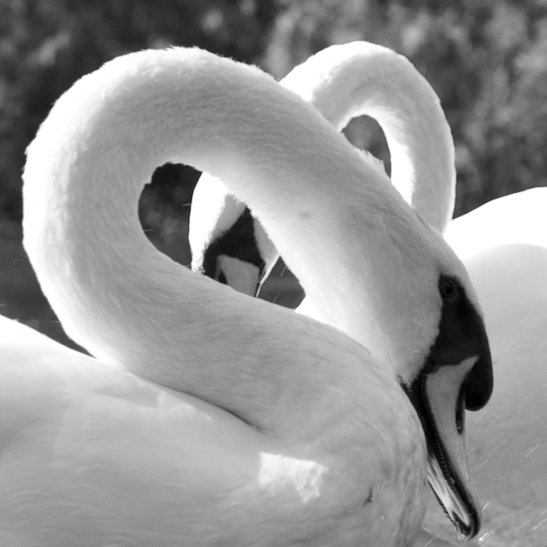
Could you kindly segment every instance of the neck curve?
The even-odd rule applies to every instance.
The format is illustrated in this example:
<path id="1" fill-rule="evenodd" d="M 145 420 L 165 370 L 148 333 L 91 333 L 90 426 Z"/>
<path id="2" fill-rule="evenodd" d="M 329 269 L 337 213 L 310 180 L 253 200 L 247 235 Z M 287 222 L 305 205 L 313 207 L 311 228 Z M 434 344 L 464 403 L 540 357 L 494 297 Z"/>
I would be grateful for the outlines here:
<path id="1" fill-rule="evenodd" d="M 454 149 L 452 135 L 438 97 L 432 87 L 407 58 L 379 45 L 360 41 L 326 48 L 295 68 L 282 81 L 284 86 L 296 92 L 311 104 L 340 131 L 355 117 L 367 115 L 377 120 L 385 134 L 391 158 L 391 181 L 404 198 L 422 218 L 443 234 L 454 212 L 456 179 Z"/>
<path id="2" fill-rule="evenodd" d="M 328 47 L 295 69 L 281 83 L 306 99 L 339 130 L 354 116 L 367 113 L 377 118 L 385 129 L 392 155 L 394 183 L 410 202 L 437 230 L 442 231 L 451 217 L 454 203 L 454 149 L 449 128 L 434 91 L 406 59 L 383 47 L 363 42 Z M 394 255 L 387 250 L 393 241 L 369 238 L 371 230 L 390 232 L 378 217 L 383 215 L 388 222 L 398 223 L 401 230 L 408 219 L 408 212 L 393 215 L 379 204 L 375 197 L 380 190 L 376 185 L 379 178 L 384 181 L 386 193 L 401 195 L 395 192 L 386 175 L 349 180 L 344 173 L 338 173 L 332 180 L 344 178 L 344 184 L 325 189 L 324 199 L 331 206 L 326 218 L 332 221 L 337 214 L 343 227 L 317 222 L 315 238 L 308 243 L 316 249 L 318 255 L 296 269 L 291 262 L 291 249 L 277 248 L 299 280 L 318 313 L 327 323 L 341 329 L 374 352 L 382 352 L 386 345 L 400 346 L 402 340 L 418 340 L 422 336 L 419 327 L 411 327 L 395 309 L 384 309 L 395 302 L 394 293 L 384 290 L 388 286 L 401 289 L 410 269 L 420 270 L 419 261 L 409 264 L 390 262 Z M 208 194 L 226 196 L 221 183 L 204 174 L 197 185 L 202 190 L 194 195 L 190 223 L 194 267 L 199 269 L 209 238 L 219 237 L 219 224 L 213 223 L 205 237 L 203 227 L 217 210 L 202 198 Z M 378 265 L 383 261 L 384 272 L 400 272 L 387 283 L 380 283 L 381 267 L 374 267 L 366 257 L 360 261 L 359 256 L 375 257 Z M 278 255 L 271 241 L 267 253 L 262 255 L 268 272 Z M 255 236 L 266 243 L 272 234 L 270 225 L 263 231 L 259 222 L 255 222 Z M 393 363 L 394 370 L 404 370 L 399 357 L 384 352 L 385 362 Z M 398 247 L 416 250 L 424 245 L 411 238 Z M 338 247 L 319 245 L 337 233 Z M 251 207 L 258 220 L 266 222 L 259 210 Z M 399 302 L 409 303 L 408 296 L 400 293 Z M 320 262 L 320 252 L 328 257 L 329 264 Z M 294 249 L 300 235 L 295 231 Z M 363 204 L 363 211 L 356 210 L 356 204 Z M 256 287 L 254 283 L 247 293 L 252 294 Z M 413 299 L 416 306 L 423 305 L 418 299 Z M 205 208 L 207 214 L 199 218 Z M 269 265 L 266 256 L 271 257 Z"/>
<path id="3" fill-rule="evenodd" d="M 118 58 L 78 82 L 57 103 L 29 148 L 24 177 L 24 244 L 43 289 L 70 336 L 101 360 L 119 363 L 135 373 L 221 406 L 262 429 L 276 429 L 286 422 L 285 399 L 300 397 L 299 408 L 304 414 L 311 413 L 312 395 L 306 396 L 296 375 L 313 376 L 320 385 L 336 384 L 333 358 L 349 369 L 346 379 L 362 376 L 363 350 L 338 332 L 295 317 L 291 312 L 239 295 L 181 267 L 157 251 L 143 235 L 136 212 L 140 191 L 156 167 L 167 162 L 186 163 L 223 179 L 232 192 L 256 210 L 293 269 L 312 293 L 317 289 L 313 272 L 328 269 L 330 261 L 314 244 L 318 230 L 324 242 L 336 248 L 338 239 L 356 235 L 344 232 L 348 215 L 363 215 L 362 207 L 352 209 L 353 190 L 341 201 L 331 182 L 343 176 L 348 186 L 359 185 L 366 176 L 368 197 L 370 225 L 385 225 L 378 212 L 391 209 L 403 223 L 409 213 L 375 167 L 369 164 L 311 108 L 257 69 L 214 56 L 201 50 L 147 51 Z M 348 348 L 345 356 L 321 355 L 325 348 L 313 348 L 313 336 L 301 343 L 302 333 L 329 330 L 331 339 Z M 293 360 L 309 363 L 313 370 L 280 372 L 278 366 L 292 366 L 278 357 L 280 340 L 291 348 Z M 258 384 L 265 389 L 261 401 L 244 396 Z M 288 146 L 287 139 L 307 143 L 314 134 L 314 143 L 308 147 Z M 336 193 L 337 207 L 332 215 L 332 201 L 317 197 Z M 322 160 L 326 150 L 340 159 L 339 163 Z M 344 276 L 348 265 L 340 262 L 334 275 Z M 345 401 L 353 387 L 345 385 L 339 389 Z M 193 351 L 197 340 L 209 339 L 210 343 Z M 277 377 L 289 377 L 291 386 L 281 385 Z M 370 253 L 378 245 L 371 232 Z M 230 389 L 230 385 L 237 385 L 238 399 Z M 250 349 L 242 360 L 241 347 Z M 326 302 L 337 296 L 325 294 Z"/>

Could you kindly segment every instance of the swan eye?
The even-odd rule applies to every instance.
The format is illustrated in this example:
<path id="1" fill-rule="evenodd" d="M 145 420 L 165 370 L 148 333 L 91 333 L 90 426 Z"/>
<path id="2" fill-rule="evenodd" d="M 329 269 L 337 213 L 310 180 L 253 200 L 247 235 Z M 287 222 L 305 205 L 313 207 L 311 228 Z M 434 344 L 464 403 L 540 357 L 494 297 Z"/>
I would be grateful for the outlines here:
<path id="1" fill-rule="evenodd" d="M 456 282 L 452 279 L 448 278 L 443 278 L 440 283 L 439 286 L 441 297 L 446 301 L 453 302 L 456 298 L 458 294 L 458 286 Z"/>

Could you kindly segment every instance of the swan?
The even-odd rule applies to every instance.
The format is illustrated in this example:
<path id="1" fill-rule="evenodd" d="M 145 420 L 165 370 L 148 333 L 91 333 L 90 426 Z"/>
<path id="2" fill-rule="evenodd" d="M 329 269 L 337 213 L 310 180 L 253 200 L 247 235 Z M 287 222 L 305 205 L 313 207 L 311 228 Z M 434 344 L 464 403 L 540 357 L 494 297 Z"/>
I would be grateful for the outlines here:
<path id="1" fill-rule="evenodd" d="M 367 114 L 376 119 L 384 131 L 392 160 L 391 181 L 405 199 L 428 223 L 443 233 L 453 215 L 455 199 L 454 147 L 450 129 L 436 94 L 427 81 L 406 58 L 385 47 L 367 42 L 358 41 L 326 48 L 292 70 L 280 83 L 309 102 L 340 131 L 355 117 Z M 192 252 L 192 268 L 247 294 L 257 295 L 263 280 L 269 275 L 279 255 L 260 223 L 243 204 L 231 195 L 222 181 L 205 172 L 195 187 L 190 214 L 189 239 Z M 306 299 L 298 311 L 320 318 L 310 299 Z M 432 149 L 439 151 L 435 156 L 425 153 Z"/>
<path id="2" fill-rule="evenodd" d="M 547 431 L 537 420 L 547 412 L 547 398 L 544 392 L 547 382 L 545 333 L 547 329 L 547 301 L 545 294 L 547 235 L 545 212 L 547 205 L 547 188 L 536 188 L 494 200 L 459 218 L 436 226 L 464 263 L 477 290 L 486 315 L 486 323 L 494 358 L 497 388 L 487 408 L 471 416 L 468 425 L 468 445 L 470 449 L 470 463 L 488 506 L 485 516 L 485 527 L 491 546 L 512 544 L 519 539 L 535 547 L 543 547 L 547 512 L 547 491 L 541 479 L 547 460 Z M 222 201 L 213 201 L 227 192 L 220 184 L 217 191 L 206 193 L 212 182 L 206 179 L 206 184 L 198 188 L 195 220 L 206 209 L 208 196 L 213 198 L 203 224 L 194 224 L 194 246 L 199 262 L 204 254 L 209 262 L 209 275 L 214 276 L 214 271 L 228 272 L 225 278 L 232 287 L 252 293 L 257 285 L 246 281 L 254 265 L 245 265 L 246 257 L 233 253 L 241 258 L 228 262 L 219 252 L 232 252 L 240 241 L 252 242 L 255 233 L 262 237 L 264 233 L 259 223 L 247 213 L 246 228 L 239 218 L 239 231 L 230 228 L 233 217 L 222 209 Z M 452 153 L 453 146 L 444 116 L 434 117 L 415 116 L 413 110 L 403 110 L 400 93 L 382 97 L 385 106 L 391 97 L 391 122 L 398 116 L 407 131 L 414 119 L 418 124 L 408 138 L 401 133 L 400 148 L 408 140 L 408 149 L 415 143 L 423 145 L 422 156 L 436 158 Z M 315 82 L 308 78 L 306 85 L 323 87 L 315 96 L 331 94 L 331 103 L 326 111 L 324 104 L 313 103 L 333 121 L 356 108 L 337 99 L 347 97 L 343 88 L 338 94 L 336 79 L 323 76 Z M 362 48 L 378 55 L 382 62 L 361 75 L 369 87 L 374 88 L 375 72 L 385 73 L 387 62 L 401 65 L 390 85 L 394 90 L 409 89 L 409 74 L 404 77 L 405 85 L 396 86 L 398 74 L 412 67 L 395 54 L 377 46 L 364 44 Z M 419 162 L 419 150 L 405 160 L 414 166 L 410 171 L 418 182 L 433 180 L 428 165 Z M 247 256 L 253 251 L 264 259 L 266 272 L 277 255 L 259 238 L 255 244 L 244 247 Z M 446 161 L 435 175 L 437 184 L 453 187 L 455 180 L 454 162 Z M 326 63 L 322 65 L 326 75 L 336 72 L 336 63 L 346 63 L 355 45 L 349 44 L 345 53 L 343 45 L 327 49 L 339 52 L 341 59 L 332 58 L 334 69 Z M 430 504 L 425 524 L 445 537 L 449 533 L 440 526 L 439 512 Z M 426 107 L 431 95 L 424 86 L 422 99 L 415 99 L 425 112 L 434 112 L 439 100 Z M 416 134 L 428 134 L 429 125 L 438 127 L 446 136 L 427 142 Z M 320 319 L 310 300 L 306 299 L 298 310 Z M 382 123 L 388 142 L 393 142 L 388 124 Z M 378 101 L 378 93 L 363 86 L 371 96 L 374 101 Z M 354 93 L 351 100 L 358 104 L 366 99 Z M 385 116 L 385 110 L 377 109 L 377 117 Z M 295 70 L 304 71 L 308 61 Z M 514 440 L 508 445 L 508 432 Z M 510 484 L 499 477 L 510 477 Z M 416 86 L 412 94 L 422 92 Z M 209 234 L 221 234 L 217 240 Z M 445 188 L 445 196 L 452 193 Z M 216 215 L 218 226 L 213 223 Z"/>
<path id="3" fill-rule="evenodd" d="M 421 221 L 386 182 L 383 173 L 345 142 L 311 107 L 258 70 L 196 49 L 142 51 L 120 57 L 80 80 L 58 100 L 28 149 L 24 175 L 24 245 L 42 288 L 68 334 L 95 357 L 78 354 L 13 321 L 2 318 L 0 537 L 5 545 L 27 546 L 100 545 L 411 545 L 424 513 L 425 466 L 439 498 L 463 537 L 476 535 L 481 517 L 465 464 L 463 406 L 482 408 L 492 392 L 491 361 L 481 311 L 464 267 L 434 230 Z M 338 243 L 358 234 L 362 251 L 342 259 L 340 273 L 358 267 L 368 275 L 360 295 L 363 310 L 374 309 L 375 337 L 368 349 L 339 330 L 238 293 L 183 268 L 155 250 L 141 231 L 137 214 L 138 195 L 155 167 L 168 161 L 185 162 L 223 179 L 235 195 L 257 211 L 272 237 L 311 294 L 324 290 L 326 303 L 343 293 L 344 280 L 330 288 L 319 285 L 313 271 L 333 263 L 309 243 L 326 217 L 325 202 L 314 197 L 328 191 L 335 175 L 354 188 L 367 178 L 366 209 L 352 207 L 354 192 L 349 190 L 338 211 L 356 220 L 358 232 L 332 216 L 324 241 L 336 252 Z M 372 331 L 362 311 L 363 341 Z M 300 251 L 291 253 L 295 231 Z M 410 271 L 402 283 L 398 271 Z"/>

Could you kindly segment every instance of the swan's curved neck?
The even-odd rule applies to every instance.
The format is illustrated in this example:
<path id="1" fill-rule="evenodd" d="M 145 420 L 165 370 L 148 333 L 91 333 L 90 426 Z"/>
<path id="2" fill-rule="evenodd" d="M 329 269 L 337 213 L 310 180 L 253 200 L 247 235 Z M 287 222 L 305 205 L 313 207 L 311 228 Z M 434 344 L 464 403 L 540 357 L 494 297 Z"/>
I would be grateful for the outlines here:
<path id="1" fill-rule="evenodd" d="M 443 232 L 450 221 L 454 210 L 456 181 L 454 147 L 451 132 L 438 98 L 428 82 L 421 76 L 407 59 L 386 48 L 368 43 L 357 42 L 327 48 L 294 69 L 283 81 L 283 85 L 296 91 L 316 108 L 339 130 L 343 129 L 351 119 L 363 115 L 368 115 L 377 120 L 385 134 L 391 157 L 391 181 L 404 198 L 430 225 Z"/>
<path id="2" fill-rule="evenodd" d="M 320 328 L 311 322 L 303 323 L 291 314 L 237 294 L 179 266 L 155 250 L 142 233 L 136 212 L 141 189 L 157 166 L 171 161 L 188 164 L 222 178 L 233 193 L 256 210 L 274 241 L 316 302 L 335 302 L 344 317 L 344 298 L 336 291 L 348 291 L 351 283 L 347 270 L 359 267 L 318 248 L 317 240 L 336 251 L 341 240 L 358 238 L 374 257 L 381 243 L 373 235 L 385 231 L 371 229 L 367 239 L 357 219 L 363 216 L 362 203 L 370 203 L 369 226 L 386 224 L 379 211 L 390 210 L 403 223 L 408 212 L 380 175 L 311 108 L 255 68 L 237 64 L 198 50 L 174 50 L 167 52 L 145 52 L 119 58 L 79 82 L 58 101 L 30 148 L 24 176 L 24 221 L 25 245 L 44 291 L 70 336 L 102 360 L 120 363 L 136 373 L 217 404 L 263 428 L 273 427 L 271 420 L 284 417 L 281 407 L 288 398 L 302 397 L 298 406 L 304 414 L 309 411 L 297 375 L 310 376 L 310 370 L 293 370 L 283 375 L 278 367 L 291 368 L 291 361 L 308 363 L 319 384 L 333 373 L 320 352 L 297 340 L 302 331 Z M 315 272 L 329 272 L 337 281 L 329 294 Z M 372 292 L 376 291 L 375 278 L 384 283 L 383 263 L 377 272 L 367 272 Z M 340 163 L 322 160 L 324 150 L 340 159 Z M 336 189 L 333 180 L 346 179 L 343 188 Z M 314 145 L 305 147 L 311 133 L 316 135 Z M 355 191 L 368 193 L 363 199 L 354 200 Z M 260 387 L 261 398 L 246 396 Z M 371 184 L 360 183 L 365 176 Z"/>

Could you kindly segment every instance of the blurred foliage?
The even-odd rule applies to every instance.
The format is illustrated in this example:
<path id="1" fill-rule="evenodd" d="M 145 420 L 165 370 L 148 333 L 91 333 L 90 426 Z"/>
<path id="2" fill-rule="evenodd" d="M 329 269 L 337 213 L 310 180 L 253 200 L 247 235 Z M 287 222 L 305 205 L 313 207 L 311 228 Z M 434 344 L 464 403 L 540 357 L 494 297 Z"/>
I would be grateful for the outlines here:
<path id="1" fill-rule="evenodd" d="M 430 82 L 440 97 L 454 136 L 457 152 L 458 187 L 456 215 L 464 213 L 493 198 L 534 186 L 545 186 L 547 182 L 547 157 L 542 150 L 547 138 L 547 62 L 547 2 L 543 0 L 486 1 L 469 0 L 447 1 L 407 0 L 373 1 L 301 0 L 297 2 L 284 0 L 284 9 L 277 18 L 263 63 L 265 68 L 280 78 L 312 54 L 331 44 L 363 39 L 385 45 L 407 56 Z"/>
<path id="2" fill-rule="evenodd" d="M 21 170 L 24 163 L 24 150 L 56 99 L 80 77 L 96 69 L 108 60 L 125 53 L 141 49 L 163 47 L 170 45 L 197 46 L 246 62 L 255 62 L 259 60 L 265 47 L 266 32 L 273 22 L 276 11 L 274 0 L 165 0 L 155 3 L 144 0 L 88 0 L 84 3 L 73 0 L 0 0 L 0 182 L 2 191 L 0 197 L 0 218 L 21 220 Z"/>
<path id="3" fill-rule="evenodd" d="M 173 45 L 195 45 L 241 61 L 257 63 L 277 77 L 283 77 L 291 68 L 330 44 L 362 39 L 384 44 L 409 57 L 438 92 L 454 135 L 457 152 L 458 188 L 457 215 L 493 198 L 525 188 L 547 184 L 547 160 L 542 148 L 547 138 L 547 0 L 367 0 L 165 0 L 152 3 L 147 0 L 0 0 L 0 313 L 18 318 L 66 342 L 40 292 L 21 245 L 21 173 L 24 163 L 24 150 L 55 100 L 78 78 L 112 58 L 129 51 Z M 158 170 L 141 198 L 140 216 L 145 232 L 158 248 L 184 264 L 190 262 L 186 240 L 188 207 L 198 174 L 186 166 L 166 166 Z M 353 141 L 388 160 L 384 141 L 374 123 L 359 121 L 351 123 L 347 133 Z"/>

